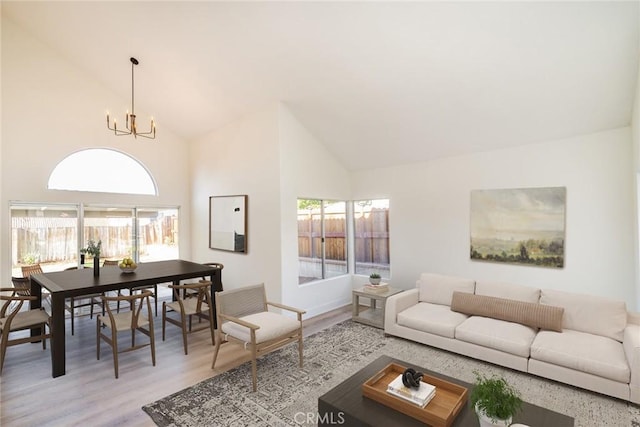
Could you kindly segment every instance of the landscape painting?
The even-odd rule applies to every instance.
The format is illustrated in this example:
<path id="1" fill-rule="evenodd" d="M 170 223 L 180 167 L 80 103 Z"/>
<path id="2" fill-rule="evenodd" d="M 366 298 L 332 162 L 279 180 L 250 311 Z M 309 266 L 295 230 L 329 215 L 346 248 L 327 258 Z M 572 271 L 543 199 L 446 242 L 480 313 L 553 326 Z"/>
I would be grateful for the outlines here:
<path id="1" fill-rule="evenodd" d="M 529 265 L 556 268 L 564 268 L 565 229 L 566 187 L 547 188 L 504 189 L 492 190 L 475 190 L 471 192 L 470 256 L 472 260 Z"/>

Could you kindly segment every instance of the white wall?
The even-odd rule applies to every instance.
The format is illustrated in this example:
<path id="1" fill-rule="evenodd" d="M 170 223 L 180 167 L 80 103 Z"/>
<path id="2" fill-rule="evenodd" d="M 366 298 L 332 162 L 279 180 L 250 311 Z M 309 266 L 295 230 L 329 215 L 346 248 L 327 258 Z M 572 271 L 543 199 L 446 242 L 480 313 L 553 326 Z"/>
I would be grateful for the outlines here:
<path id="1" fill-rule="evenodd" d="M 129 136 L 117 137 L 107 130 L 105 116 L 106 106 L 126 104 L 129 100 L 118 98 L 69 61 L 3 17 L 2 25 L 2 139 L 0 209 L 2 216 L 0 243 L 0 279 L 8 280 L 10 276 L 10 228 L 9 201 L 90 203 L 151 206 L 168 205 L 181 207 L 180 240 L 180 256 L 189 260 L 190 211 L 188 175 L 188 153 L 183 142 L 158 122 L 158 136 L 155 140 L 135 139 Z M 143 163 L 156 179 L 160 196 L 147 196 L 48 190 L 47 183 L 49 175 L 57 163 L 70 153 L 89 147 L 103 147 L 116 149 L 125 152 Z M 149 117 L 145 111 L 136 111 L 140 117 Z M 124 111 L 116 112 L 111 113 L 124 115 Z"/>
<path id="2" fill-rule="evenodd" d="M 280 145 L 280 172 L 282 249 L 282 282 L 283 302 L 290 305 L 307 309 L 307 318 L 350 303 L 351 299 L 351 276 L 344 276 L 298 285 L 297 198 L 318 198 L 330 200 L 350 200 L 350 180 L 348 172 L 326 149 L 291 113 L 286 107 L 282 105 L 279 116 Z"/>
<path id="3" fill-rule="evenodd" d="M 296 209 L 298 197 L 315 197 L 333 199 L 349 199 L 349 175 L 324 148 L 295 118 L 285 106 L 273 105 L 265 110 L 239 119 L 191 143 L 192 219 L 192 252 L 195 260 L 200 262 L 215 261 L 225 265 L 222 276 L 225 290 L 265 281 L 269 299 L 305 309 L 309 317 L 351 302 L 351 285 L 349 276 L 298 286 L 297 223 Z M 248 194 L 248 254 L 242 254 L 208 249 L 209 197 L 213 195 L 231 195 Z"/>
<path id="4" fill-rule="evenodd" d="M 631 125 L 632 133 L 633 155 L 633 164 L 632 179 L 635 185 L 635 234 L 635 254 L 636 276 L 635 278 L 637 307 L 640 307 L 640 69 L 639 67 L 636 85 L 635 100 L 632 112 Z"/>
<path id="5" fill-rule="evenodd" d="M 279 146 L 278 137 L 278 107 L 274 105 L 263 111 L 246 116 L 190 143 L 190 151 L 192 199 L 192 213 L 191 220 L 193 233 L 191 237 L 193 260 L 199 262 L 219 262 L 225 265 L 222 275 L 224 290 L 264 282 L 269 300 L 281 301 L 280 244 Z M 209 196 L 248 195 L 247 254 L 209 249 Z"/>
<path id="6" fill-rule="evenodd" d="M 632 173 L 632 148 L 630 127 L 607 132 L 509 149 L 444 159 L 431 162 L 381 169 L 353 172 L 353 198 L 390 197 L 390 218 L 392 282 L 397 287 L 412 288 L 421 271 L 458 275 L 477 279 L 501 281 L 606 296 L 627 301 L 628 309 L 636 309 L 634 242 L 634 188 L 630 177 Z M 562 186 L 567 187 L 565 268 L 557 269 L 478 262 L 469 260 L 470 191 L 476 189 L 547 187 Z"/>

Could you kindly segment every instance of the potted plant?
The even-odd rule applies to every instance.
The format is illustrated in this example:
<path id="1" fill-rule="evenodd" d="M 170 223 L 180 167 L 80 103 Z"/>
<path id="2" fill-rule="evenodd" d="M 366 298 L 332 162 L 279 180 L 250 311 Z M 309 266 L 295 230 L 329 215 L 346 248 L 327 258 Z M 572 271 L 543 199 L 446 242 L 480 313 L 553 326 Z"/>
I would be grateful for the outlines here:
<path id="1" fill-rule="evenodd" d="M 101 251 L 101 247 L 102 243 L 99 239 L 97 243 L 92 239 L 89 239 L 87 247 L 80 250 L 81 254 L 86 254 L 94 258 L 94 276 L 99 276 L 99 263 Z"/>
<path id="2" fill-rule="evenodd" d="M 470 397 L 471 404 L 475 409 L 480 422 L 480 426 L 507 426 L 511 425 L 513 416 L 521 409 L 522 401 L 519 392 L 509 384 L 504 378 L 497 376 L 493 376 L 489 378 L 475 370 L 476 382 Z"/>
<path id="3" fill-rule="evenodd" d="M 381 276 L 377 273 L 371 273 L 369 277 L 369 280 L 372 285 L 377 285 L 379 284 L 381 280 Z"/>

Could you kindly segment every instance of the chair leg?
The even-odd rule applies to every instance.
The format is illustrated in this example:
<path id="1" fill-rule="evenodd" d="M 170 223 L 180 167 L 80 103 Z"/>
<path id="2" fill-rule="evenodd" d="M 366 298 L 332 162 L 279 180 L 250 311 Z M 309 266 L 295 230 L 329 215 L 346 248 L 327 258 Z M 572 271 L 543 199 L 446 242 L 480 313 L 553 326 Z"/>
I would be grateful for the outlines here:
<path id="1" fill-rule="evenodd" d="M 8 342 L 8 336 L 9 332 L 7 331 L 2 331 L 2 337 L 0 341 L 0 376 L 2 373 L 2 371 L 6 353 L 6 350 Z"/>
<path id="2" fill-rule="evenodd" d="M 156 366 L 155 344 L 154 332 L 153 325 L 153 323 L 150 319 L 149 328 L 149 334 L 151 351 L 152 361 L 152 366 Z"/>
<path id="3" fill-rule="evenodd" d="M 114 365 L 115 377 L 117 380 L 118 376 L 118 359 L 117 338 L 117 332 L 112 329 L 112 340 L 111 344 L 112 348 Z"/>
<path id="4" fill-rule="evenodd" d="M 257 358 L 255 346 L 253 346 L 252 353 L 252 376 L 253 392 L 257 392 Z"/>
<path id="5" fill-rule="evenodd" d="M 157 284 L 154 284 L 154 297 L 155 313 L 156 318 L 158 314 L 158 291 Z"/>
<path id="6" fill-rule="evenodd" d="M 215 347 L 212 365 L 211 369 L 214 369 L 218 354 L 222 338 L 220 331 L 218 334 L 218 338 L 215 342 Z"/>
<path id="7" fill-rule="evenodd" d="M 96 347 L 97 360 L 100 360 L 100 343 L 101 339 L 100 332 L 101 327 L 100 324 L 100 316 L 97 316 L 96 327 L 96 337 L 97 349 Z"/>
<path id="8" fill-rule="evenodd" d="M 188 354 L 187 343 L 187 336 L 186 321 L 186 317 L 183 312 L 182 314 L 181 312 L 181 325 L 183 340 L 183 345 L 186 356 Z M 189 316 L 189 323 L 191 320 L 191 316 Z"/>
<path id="9" fill-rule="evenodd" d="M 299 356 L 299 365 L 301 369 L 303 366 L 303 342 L 302 331 L 300 331 L 300 335 L 298 344 Z"/>
<path id="10" fill-rule="evenodd" d="M 46 330 L 45 326 L 47 325 L 46 323 L 42 323 L 41 326 L 41 330 L 43 335 L 46 334 Z M 46 350 L 46 338 L 43 338 L 42 340 L 42 344 L 43 350 Z"/>
<path id="11" fill-rule="evenodd" d="M 210 313 L 209 319 L 212 344 L 213 345 L 215 345 L 215 330 L 213 321 L 213 317 Z"/>
<path id="12" fill-rule="evenodd" d="M 166 320 L 166 303 L 167 302 L 163 301 L 162 310 L 162 340 L 165 341 Z"/>

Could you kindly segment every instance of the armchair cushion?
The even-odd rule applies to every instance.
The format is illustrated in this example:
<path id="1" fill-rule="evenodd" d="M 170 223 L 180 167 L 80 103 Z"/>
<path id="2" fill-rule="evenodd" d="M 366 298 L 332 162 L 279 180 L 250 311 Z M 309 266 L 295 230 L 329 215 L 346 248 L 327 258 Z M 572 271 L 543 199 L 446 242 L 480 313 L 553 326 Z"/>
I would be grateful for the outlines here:
<path id="1" fill-rule="evenodd" d="M 301 326 L 300 322 L 280 314 L 269 312 L 262 312 L 240 317 L 240 319 L 260 327 L 256 331 L 256 345 L 292 332 L 299 330 Z M 222 332 L 226 334 L 230 335 L 247 343 L 251 343 L 251 338 L 250 329 L 246 327 L 230 321 L 222 323 Z"/>

